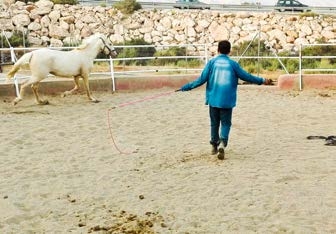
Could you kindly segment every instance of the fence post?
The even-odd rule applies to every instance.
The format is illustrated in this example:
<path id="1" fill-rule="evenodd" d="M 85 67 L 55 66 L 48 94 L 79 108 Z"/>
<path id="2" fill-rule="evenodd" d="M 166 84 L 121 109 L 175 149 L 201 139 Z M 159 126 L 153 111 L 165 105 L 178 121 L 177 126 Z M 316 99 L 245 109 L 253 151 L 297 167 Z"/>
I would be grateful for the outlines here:
<path id="1" fill-rule="evenodd" d="M 115 83 L 114 68 L 113 60 L 111 56 L 110 57 L 110 70 L 112 82 L 112 91 L 115 92 L 116 90 Z"/>
<path id="2" fill-rule="evenodd" d="M 208 58 L 209 60 L 208 55 L 208 48 L 207 44 L 204 44 L 204 51 L 205 55 L 204 53 L 205 60 L 205 64 L 209 63 L 208 62 Z"/>
<path id="3" fill-rule="evenodd" d="M 303 80 L 302 73 L 302 44 L 300 44 L 299 47 L 299 90 L 302 91 L 303 87 L 302 80 L 303 82 L 302 78 Z"/>
<path id="4" fill-rule="evenodd" d="M 19 98 L 21 98 L 19 89 L 19 85 L 18 80 L 16 75 L 14 75 L 14 83 L 16 92 L 16 96 Z M 14 49 L 11 45 L 10 47 L 11 60 L 15 65 L 16 59 L 17 61 L 15 54 Z"/>

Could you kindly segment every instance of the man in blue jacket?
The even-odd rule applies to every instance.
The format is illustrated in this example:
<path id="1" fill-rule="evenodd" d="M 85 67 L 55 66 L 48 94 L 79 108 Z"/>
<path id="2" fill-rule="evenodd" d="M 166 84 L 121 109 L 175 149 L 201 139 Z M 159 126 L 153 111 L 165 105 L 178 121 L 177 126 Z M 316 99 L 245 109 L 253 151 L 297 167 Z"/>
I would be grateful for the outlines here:
<path id="1" fill-rule="evenodd" d="M 272 80 L 254 76 L 243 70 L 237 62 L 229 58 L 229 54 L 231 50 L 231 45 L 229 41 L 225 40 L 218 43 L 218 55 L 207 63 L 199 78 L 182 86 L 178 91 L 188 91 L 198 87 L 206 83 L 206 100 L 205 104 L 209 106 L 209 111 L 211 126 L 211 136 L 210 143 L 212 146 L 212 154 L 217 154 L 218 159 L 223 160 L 225 154 L 224 150 L 228 143 L 231 126 L 232 110 L 236 105 L 238 80 L 238 78 L 251 83 L 270 85 L 272 84 Z"/>

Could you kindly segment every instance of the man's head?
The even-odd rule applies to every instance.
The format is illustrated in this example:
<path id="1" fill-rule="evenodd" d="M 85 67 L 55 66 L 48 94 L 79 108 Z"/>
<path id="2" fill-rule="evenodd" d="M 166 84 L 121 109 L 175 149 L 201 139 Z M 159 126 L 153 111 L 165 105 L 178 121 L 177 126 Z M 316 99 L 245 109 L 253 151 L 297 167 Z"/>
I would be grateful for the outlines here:
<path id="1" fill-rule="evenodd" d="M 218 52 L 222 54 L 229 54 L 231 50 L 231 45 L 229 41 L 227 40 L 222 40 L 224 41 L 220 41 L 218 44 Z"/>

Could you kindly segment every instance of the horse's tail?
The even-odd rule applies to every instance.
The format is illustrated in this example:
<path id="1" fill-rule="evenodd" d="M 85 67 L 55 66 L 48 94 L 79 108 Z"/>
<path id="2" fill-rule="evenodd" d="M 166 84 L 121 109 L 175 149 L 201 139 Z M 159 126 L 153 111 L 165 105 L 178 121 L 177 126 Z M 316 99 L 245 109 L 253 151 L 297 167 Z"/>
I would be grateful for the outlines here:
<path id="1" fill-rule="evenodd" d="M 29 63 L 33 54 L 34 53 L 31 52 L 24 54 L 14 65 L 11 70 L 7 73 L 7 79 L 9 79 L 13 78 L 16 73 L 20 68 L 23 65 Z"/>

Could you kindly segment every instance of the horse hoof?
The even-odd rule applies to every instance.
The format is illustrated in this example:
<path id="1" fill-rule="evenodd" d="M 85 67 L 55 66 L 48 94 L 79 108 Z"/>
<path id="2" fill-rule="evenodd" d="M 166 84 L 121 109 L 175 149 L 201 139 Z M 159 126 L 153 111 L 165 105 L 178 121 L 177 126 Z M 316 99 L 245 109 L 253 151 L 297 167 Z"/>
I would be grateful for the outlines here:
<path id="1" fill-rule="evenodd" d="M 70 91 L 66 91 L 62 93 L 61 96 L 63 98 L 72 94 Z"/>
<path id="2" fill-rule="evenodd" d="M 20 98 L 17 98 L 13 100 L 13 104 L 14 106 L 18 104 L 21 100 Z"/>
<path id="3" fill-rule="evenodd" d="M 49 101 L 47 100 L 42 101 L 38 102 L 39 105 L 48 105 L 49 103 Z"/>
<path id="4" fill-rule="evenodd" d="M 101 101 L 97 100 L 92 100 L 93 103 L 99 103 Z"/>

